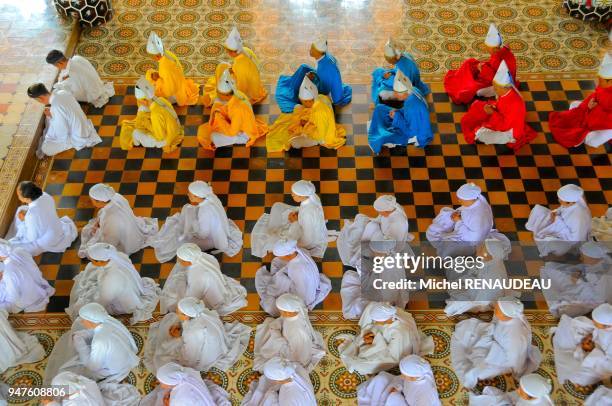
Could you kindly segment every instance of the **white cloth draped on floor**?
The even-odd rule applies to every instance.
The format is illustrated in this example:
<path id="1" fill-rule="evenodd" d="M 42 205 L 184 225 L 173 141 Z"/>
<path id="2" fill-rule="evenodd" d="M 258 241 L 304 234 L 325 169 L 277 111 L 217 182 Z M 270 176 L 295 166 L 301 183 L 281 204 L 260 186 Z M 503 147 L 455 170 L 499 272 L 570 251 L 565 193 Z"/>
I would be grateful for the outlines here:
<path id="1" fill-rule="evenodd" d="M 160 303 L 161 314 L 176 310 L 177 302 L 186 297 L 192 297 L 202 300 L 208 308 L 216 311 L 221 316 L 229 314 L 247 305 L 247 291 L 238 281 L 225 275 L 221 271 L 219 263 L 215 257 L 209 254 L 202 252 L 196 244 L 184 244 L 179 250 L 179 258 L 193 264 L 186 267 L 177 262 L 166 281 L 161 294 Z"/>
<path id="2" fill-rule="evenodd" d="M 216 312 L 205 308 L 201 301 L 196 306 L 197 310 L 192 318 L 181 322 L 176 313 L 169 313 L 160 321 L 152 324 L 149 329 L 148 339 L 145 346 L 144 357 L 144 364 L 150 371 L 155 372 L 163 365 L 169 362 L 173 362 L 202 371 L 207 371 L 213 367 L 223 370 L 227 370 L 235 363 L 245 350 L 249 340 L 251 328 L 238 322 L 223 323 Z M 182 331 L 180 337 L 173 337 L 170 333 L 170 328 L 176 325 L 180 325 Z M 193 299 L 194 303 L 198 303 L 192 297 L 183 300 Z"/>
<path id="3" fill-rule="evenodd" d="M 87 147 L 92 147 L 98 144 L 102 141 L 95 129 L 92 122 L 86 116 L 78 102 L 70 92 L 61 89 L 52 91 L 49 101 L 50 107 L 50 116 L 46 117 L 46 123 L 37 153 L 38 157 L 41 159 L 43 155 L 52 156 L 73 148 L 77 151 Z"/>
<path id="4" fill-rule="evenodd" d="M 130 370 L 139 364 L 138 348 L 131 334 L 124 325 L 109 315 L 100 304 L 90 303 L 82 308 L 78 317 L 73 323 L 71 330 L 63 334 L 55 345 L 47 363 L 44 382 L 48 384 L 59 372 L 70 371 L 97 381 L 112 382 L 120 382 L 129 375 Z M 84 329 L 82 321 L 85 317 L 88 321 L 99 324 L 93 329 Z"/>
<path id="5" fill-rule="evenodd" d="M 228 256 L 233 257 L 241 250 L 243 243 L 242 232 L 232 220 L 228 218 L 227 214 L 221 202 L 209 186 L 202 195 L 203 201 L 196 205 L 186 204 L 180 212 L 168 217 L 158 234 L 151 240 L 151 244 L 154 248 L 157 259 L 161 262 L 167 262 L 175 256 L 178 248 L 185 243 L 195 243 L 203 250 L 214 249 L 223 252 Z"/>
<path id="6" fill-rule="evenodd" d="M 609 207 L 604 216 L 599 217 L 595 217 L 592 219 L 591 232 L 592 236 L 598 241 L 607 242 L 612 241 L 612 207 Z"/>
<path id="7" fill-rule="evenodd" d="M 277 356 L 286 360 L 298 363 L 310 373 L 318 363 L 325 355 L 325 344 L 321 334 L 314 329 L 308 317 L 308 311 L 301 298 L 291 294 L 284 294 L 277 299 L 277 309 L 298 314 L 292 317 L 266 318 L 263 323 L 257 326 L 254 344 L 254 356 L 253 369 L 261 371 L 265 362 Z"/>
<path id="8" fill-rule="evenodd" d="M 588 396 L 585 400 L 584 406 L 612 406 L 612 389 L 608 388 L 601 384 L 592 394 Z"/>
<path id="9" fill-rule="evenodd" d="M 43 277 L 41 272 L 36 263 L 28 252 L 21 248 L 13 246 L 12 243 L 0 239 L 0 257 L 6 258 L 0 262 L 0 311 L 6 311 L 11 313 L 44 311 L 49 302 L 49 298 L 54 295 L 55 291 Z"/>
<path id="10" fill-rule="evenodd" d="M 572 318 L 562 314 L 558 327 L 554 330 L 553 343 L 556 369 L 559 382 L 563 383 L 568 380 L 576 384 L 584 386 L 591 385 L 612 376 L 612 329 L 600 329 L 595 327 L 592 320 L 583 316 Z M 587 352 L 582 348 L 581 342 L 587 335 L 592 335 L 592 340 L 595 345 L 593 351 Z"/>
<path id="11" fill-rule="evenodd" d="M 98 266 L 93 263 L 87 264 L 86 268 L 74 278 L 74 283 L 70 295 L 70 301 L 66 313 L 74 320 L 78 315 L 80 308 L 88 303 L 95 302 L 104 306 L 108 313 L 112 315 L 132 314 L 131 324 L 151 319 L 159 301 L 160 289 L 157 283 L 151 278 L 141 277 L 129 258 L 126 254 L 117 251 L 112 245 L 104 243 L 98 243 L 90 246 L 88 253 L 91 259 L 109 262 L 103 266 Z"/>
<path id="12" fill-rule="evenodd" d="M 257 271 L 255 278 L 255 285 L 260 298 L 260 305 L 266 312 L 274 316 L 279 314 L 275 304 L 276 299 L 284 293 L 291 293 L 299 296 L 310 310 L 325 299 L 331 290 L 331 281 L 327 276 L 320 272 L 316 264 L 310 255 L 300 248 L 295 248 L 295 241 L 293 241 L 293 252 L 297 252 L 297 256 L 287 262 L 278 257 L 272 259 L 269 272 L 265 266 Z"/>
<path id="13" fill-rule="evenodd" d="M 138 406 L 141 398 L 137 388 L 130 384 L 110 383 L 106 383 L 102 382 L 98 384 L 94 381 L 84 376 L 76 374 L 72 372 L 66 371 L 60 373 L 51 380 L 51 385 L 63 387 L 67 389 L 66 397 L 59 401 L 53 401 L 48 406 Z"/>
<path id="14" fill-rule="evenodd" d="M 108 243 L 116 247 L 118 251 L 130 255 L 149 245 L 149 239 L 157 233 L 158 229 L 157 219 L 145 217 L 139 217 L 135 215 L 127 200 L 120 194 L 115 192 L 109 185 L 97 184 L 91 188 L 89 194 L 95 200 L 107 203 L 104 207 L 100 208 L 96 216 L 85 225 L 81 231 L 81 244 L 78 254 L 83 259 L 87 254 L 87 249 L 94 244 L 100 242 Z"/>
<path id="15" fill-rule="evenodd" d="M 66 216 L 59 218 L 57 214 L 55 202 L 51 196 L 44 191 L 40 197 L 27 205 L 20 206 L 17 210 L 13 224 L 9 232 L 6 237 L 13 245 L 24 249 L 29 252 L 32 256 L 37 256 L 44 252 L 54 252 L 58 253 L 63 252 L 70 247 L 72 243 L 77 237 L 77 229 L 74 223 L 70 218 Z M 19 212 L 26 211 L 25 217 L 23 221 L 18 218 Z"/>
<path id="16" fill-rule="evenodd" d="M 53 89 L 61 90 L 65 90 L 71 93 L 77 101 L 82 102 L 91 103 L 94 107 L 99 108 L 103 107 L 109 100 L 109 98 L 115 95 L 114 87 L 112 82 L 103 82 L 100 78 L 96 70 L 90 62 L 85 58 L 78 55 L 75 55 L 68 59 L 66 68 L 61 71 L 59 75 L 58 81 L 53 87 Z"/>
<path id="17" fill-rule="evenodd" d="M 0 373 L 2 373 L 11 367 L 26 363 L 33 363 L 42 360 L 45 356 L 45 350 L 34 335 L 31 335 L 26 332 L 17 331 L 13 329 L 8 319 L 8 314 L 5 310 L 0 310 Z"/>
<path id="18" fill-rule="evenodd" d="M 397 366 L 402 358 L 411 354 L 425 355 L 433 352 L 433 339 L 419 331 L 411 314 L 401 309 L 373 302 L 367 306 L 362 315 L 359 322 L 361 330 L 357 336 L 347 335 L 342 335 L 337 338 L 343 340 L 338 349 L 342 360 L 349 372 L 357 371 L 361 374 L 373 374 Z M 372 315 L 380 312 L 380 306 L 384 306 L 384 310 L 393 321 L 389 324 L 377 324 Z M 373 334 L 374 338 L 370 345 L 365 342 L 364 337 L 369 334 Z M 393 308 L 393 311 L 386 309 Z"/>

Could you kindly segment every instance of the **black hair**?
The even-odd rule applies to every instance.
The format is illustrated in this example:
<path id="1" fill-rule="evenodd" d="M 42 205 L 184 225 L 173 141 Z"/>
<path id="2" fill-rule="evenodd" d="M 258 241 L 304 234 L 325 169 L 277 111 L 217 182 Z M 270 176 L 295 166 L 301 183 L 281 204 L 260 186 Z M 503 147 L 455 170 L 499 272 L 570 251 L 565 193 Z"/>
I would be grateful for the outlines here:
<path id="1" fill-rule="evenodd" d="M 55 64 L 62 61 L 67 59 L 63 53 L 64 52 L 62 52 L 58 50 L 53 50 L 48 53 L 48 54 L 46 58 L 46 62 L 49 64 Z"/>
<path id="2" fill-rule="evenodd" d="M 32 98 L 37 98 L 41 96 L 49 94 L 49 92 L 46 87 L 43 83 L 38 83 L 31 85 L 27 90 L 27 95 Z"/>
<path id="3" fill-rule="evenodd" d="M 43 193 L 42 189 L 34 183 L 30 181 L 21 181 L 18 186 L 21 194 L 24 198 L 31 199 L 33 201 L 37 200 Z"/>

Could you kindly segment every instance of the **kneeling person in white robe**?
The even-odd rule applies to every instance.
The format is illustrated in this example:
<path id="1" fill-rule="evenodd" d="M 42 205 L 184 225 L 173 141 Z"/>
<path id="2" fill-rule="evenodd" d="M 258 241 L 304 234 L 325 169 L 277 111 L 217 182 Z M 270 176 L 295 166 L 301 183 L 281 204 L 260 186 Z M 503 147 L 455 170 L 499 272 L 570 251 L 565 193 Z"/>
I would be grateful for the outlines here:
<path id="1" fill-rule="evenodd" d="M 130 322 L 133 324 L 151 319 L 159 300 L 160 290 L 158 284 L 151 278 L 141 277 L 126 254 L 119 252 L 112 245 L 105 243 L 96 243 L 88 248 L 88 256 L 91 262 L 86 266 L 85 270 L 76 276 L 70 295 L 70 302 L 66 312 L 73 320 L 78 316 L 80 308 L 88 303 L 96 302 L 104 306 L 107 312 L 112 315 L 132 314 Z"/>
<path id="2" fill-rule="evenodd" d="M 452 366 L 463 386 L 469 389 L 475 387 L 479 380 L 489 379 L 502 374 L 511 373 L 516 377 L 535 371 L 541 362 L 541 354 L 538 348 L 531 344 L 532 336 L 531 328 L 523 313 L 523 306 L 520 301 L 512 297 L 499 298 L 495 306 L 493 320 L 489 322 L 484 322 L 475 318 L 464 320 L 458 323 L 451 338 L 451 360 Z"/>
<path id="3" fill-rule="evenodd" d="M 261 371 L 265 362 L 277 356 L 289 361 L 298 363 L 309 372 L 313 370 L 318 363 L 325 355 L 325 345 L 321 334 L 313 328 L 308 317 L 308 311 L 300 297 L 288 293 L 280 296 L 276 301 L 276 306 L 280 313 L 280 317 L 276 319 L 268 317 L 263 323 L 257 326 L 254 344 L 254 369 Z"/>
<path id="4" fill-rule="evenodd" d="M 272 250 L 275 257 L 272 261 L 269 272 L 265 266 L 257 271 L 255 277 L 255 286 L 260 297 L 260 304 L 262 309 L 273 316 L 279 316 L 275 303 L 277 298 L 285 293 L 295 294 L 303 300 L 307 308 L 311 310 L 325 299 L 331 290 L 331 281 L 327 276 L 320 272 L 311 256 L 305 250 L 298 248 L 296 240 L 278 241 Z"/>
<path id="5" fill-rule="evenodd" d="M 44 279 L 40 270 L 30 254 L 23 249 L 15 247 L 9 242 L 0 238 L 0 311 L 4 311 L 12 313 L 44 311 L 49 302 L 49 298 L 54 295 L 55 289 L 49 285 L 48 281 Z"/>
<path id="6" fill-rule="evenodd" d="M 8 314 L 5 310 L 0 310 L 0 373 L 4 373 L 7 369 L 21 364 L 38 362 L 45 357 L 45 350 L 39 342 L 36 336 L 27 333 L 14 330 L 8 319 Z"/>
<path id="7" fill-rule="evenodd" d="M 81 258 L 85 257 L 90 246 L 99 242 L 107 243 L 116 247 L 118 251 L 131 255 L 149 245 L 149 239 L 158 232 L 158 219 L 136 216 L 125 197 L 115 191 L 111 186 L 99 183 L 93 186 L 89 191 L 90 198 L 95 208 L 99 209 L 97 215 L 84 226 L 81 232 L 81 245 L 78 253 Z"/>
<path id="8" fill-rule="evenodd" d="M 316 188 L 310 181 L 300 180 L 292 185 L 291 194 L 294 201 L 300 204 L 299 208 L 279 202 L 274 203 L 269 214 L 264 213 L 256 223 L 251 234 L 251 255 L 264 258 L 278 240 L 296 240 L 299 247 L 308 252 L 313 257 L 323 257 L 328 243 L 328 233 L 323 208 L 320 200 L 316 193 Z"/>
<path id="9" fill-rule="evenodd" d="M 195 243 L 203 250 L 215 249 L 231 257 L 235 256 L 240 250 L 243 244 L 242 233 L 233 221 L 229 219 L 223 206 L 208 183 L 201 181 L 193 181 L 188 188 L 188 198 L 190 203 L 184 205 L 181 211 L 167 218 L 159 233 L 152 239 L 151 244 L 155 249 L 155 254 L 159 262 L 167 262 L 175 256 L 178 248 L 184 243 Z"/>
<path id="10" fill-rule="evenodd" d="M 70 331 L 63 334 L 54 347 L 47 364 L 44 383 L 48 384 L 59 372 L 70 371 L 87 377 L 95 381 L 114 382 L 120 382 L 127 377 L 131 369 L 137 366 L 140 362 L 138 355 L 138 348 L 132 335 L 122 323 L 110 316 L 99 303 L 91 303 L 82 307 L 79 312 L 79 316 L 74 322 Z"/>
<path id="11" fill-rule="evenodd" d="M 73 148 L 77 151 L 87 147 L 92 147 L 102 142 L 90 119 L 89 121 L 77 101 L 71 93 L 65 90 L 54 90 L 51 94 L 43 83 L 37 83 L 28 88 L 27 93 L 29 97 L 35 99 L 45 106 L 46 125 L 37 150 L 37 156 L 40 160 L 45 156 L 52 156 Z"/>
<path id="12" fill-rule="evenodd" d="M 18 185 L 16 193 L 19 201 L 25 204 L 17 209 L 13 225 L 6 237 L 15 247 L 23 248 L 33 256 L 37 256 L 44 252 L 51 252 L 60 253 L 69 248 L 78 235 L 77 229 L 73 221 L 67 215 L 59 219 L 54 199 L 31 181 L 23 181 Z"/>
<path id="13" fill-rule="evenodd" d="M 84 376 L 72 372 L 66 371 L 55 376 L 51 382 L 51 386 L 62 387 L 67 390 L 65 395 L 49 403 L 42 403 L 47 406 L 138 406 L 141 399 L 141 396 L 136 387 L 130 384 L 112 383 L 106 383 L 102 382 L 98 384 L 94 381 Z"/>
<path id="14" fill-rule="evenodd" d="M 561 206 L 554 210 L 538 205 L 534 206 L 525 225 L 526 229 L 532 231 L 541 256 L 554 255 L 564 255 L 582 242 L 587 241 L 590 235 L 592 218 L 591 213 L 584 198 L 584 190 L 577 185 L 569 184 L 562 187 L 556 192 Z"/>
<path id="15" fill-rule="evenodd" d="M 238 281 L 221 273 L 219 263 L 215 257 L 202 251 L 196 244 L 188 243 L 182 245 L 177 252 L 177 263 L 172 270 L 164 285 L 160 300 L 161 313 L 175 311 L 178 301 L 186 297 L 192 297 L 202 300 L 206 307 L 217 312 L 221 316 L 229 314 L 247 305 L 247 291 Z"/>
<path id="16" fill-rule="evenodd" d="M 198 371 L 187 367 L 183 367 L 175 363 L 171 362 L 160 367 L 156 374 L 159 384 L 156 388 L 142 399 L 140 406 L 184 406 L 188 405 L 199 406 L 231 406 L 230 396 L 224 389 L 207 379 L 203 379 Z"/>
<path id="17" fill-rule="evenodd" d="M 424 359 L 417 355 L 412 354 L 402 359 L 399 365 L 401 376 L 394 376 L 384 370 L 357 387 L 358 406 L 419 406 L 423 405 L 434 406 L 442 406 L 430 364 Z"/>
<path id="18" fill-rule="evenodd" d="M 482 258 L 484 264 L 480 268 L 478 264 L 462 273 L 458 273 L 453 269 L 447 270 L 447 276 L 448 280 L 453 282 L 463 280 L 464 284 L 467 279 L 489 281 L 493 283 L 496 281 L 503 281 L 508 279 L 507 271 L 504 262 L 511 251 L 511 245 L 509 241 L 503 241 L 488 238 L 483 243 L 479 245 L 476 252 L 476 256 Z M 491 310 L 498 299 L 512 293 L 507 292 L 502 289 L 491 288 L 483 289 L 466 289 L 448 291 L 450 297 L 444 310 L 447 316 L 454 316 L 469 312 L 485 312 Z"/>
<path id="19" fill-rule="evenodd" d="M 372 302 L 366 308 L 359 322 L 361 330 L 357 336 L 347 335 L 342 335 L 337 338 L 343 342 L 338 347 L 341 359 L 349 372 L 356 371 L 362 375 L 378 373 L 398 365 L 401 359 L 410 354 L 424 355 L 433 352 L 433 339 L 420 332 L 417 328 L 416 324 L 410 313 L 384 303 Z"/>
<path id="20" fill-rule="evenodd" d="M 144 364 L 151 371 L 155 372 L 161 366 L 171 361 L 202 371 L 207 371 L 213 367 L 223 370 L 227 370 L 235 363 L 245 350 L 249 341 L 251 328 L 238 322 L 224 323 L 216 312 L 208 309 L 202 302 L 194 298 L 187 298 L 180 300 L 176 313 L 168 313 L 161 321 L 154 323 L 150 326 L 148 337 L 144 352 Z"/>
<path id="21" fill-rule="evenodd" d="M 555 359 L 555 365 L 559 382 L 563 384 L 567 379 L 575 384 L 583 386 L 591 385 L 606 380 L 612 376 L 612 305 L 605 303 L 593 310 L 591 320 L 583 316 L 572 318 L 565 315 L 561 316 L 559 326 L 554 330 L 553 343 Z"/>
<path id="22" fill-rule="evenodd" d="M 396 241 L 399 249 L 406 243 L 413 240 L 414 236 L 408 232 L 409 228 L 407 216 L 402 206 L 398 204 L 395 197 L 390 195 L 383 195 L 376 199 L 373 206 L 378 214 L 374 219 L 363 214 L 358 214 L 353 221 L 345 220 L 344 225 L 338 237 L 337 242 L 338 252 L 344 265 L 350 266 L 356 268 L 360 265 L 361 259 L 361 244 L 365 242 L 388 240 Z"/>
<path id="23" fill-rule="evenodd" d="M 472 392 L 469 395 L 469 406 L 490 406 L 494 405 L 515 406 L 555 406 L 550 397 L 552 390 L 552 384 L 549 380 L 535 373 L 522 376 L 519 382 L 519 386 L 517 390 L 509 393 L 504 392 L 495 387 L 488 386 L 484 388 L 481 395 L 477 395 Z"/>
<path id="24" fill-rule="evenodd" d="M 356 271 L 348 270 L 343 274 L 340 293 L 341 295 L 343 316 L 347 319 L 359 319 L 368 303 L 375 301 L 388 303 L 399 308 L 404 309 L 409 300 L 409 289 L 375 289 L 380 284 L 400 282 L 406 279 L 406 269 L 402 266 L 385 267 L 382 273 L 374 273 L 375 262 L 380 258 L 391 257 L 397 253 L 397 241 L 393 240 L 376 241 L 372 239 L 361 255 L 360 263 Z M 401 253 L 414 256 L 411 247 L 405 246 Z"/>
<path id="25" fill-rule="evenodd" d="M 550 313 L 557 318 L 564 314 L 571 317 L 580 316 L 590 312 L 600 304 L 612 301 L 612 261 L 608 254 L 608 248 L 603 244 L 589 241 L 582 244 L 580 248 L 581 258 L 581 263 L 573 264 L 554 262 L 546 262 L 541 271 L 541 279 L 548 279 L 552 282 L 550 288 L 543 291 Z"/>
<path id="26" fill-rule="evenodd" d="M 46 57 L 46 63 L 53 65 L 60 70 L 58 81 L 53 87 L 55 89 L 68 91 L 80 102 L 91 103 L 94 107 L 99 108 L 103 107 L 115 93 L 114 87 L 112 82 L 103 82 L 100 78 L 94 66 L 84 57 L 77 55 L 67 58 L 60 50 L 51 50 Z"/>
<path id="27" fill-rule="evenodd" d="M 473 183 L 469 183 L 462 186 L 457 190 L 456 195 L 461 205 L 457 210 L 447 207 L 443 207 L 426 231 L 427 240 L 438 249 L 438 255 L 443 256 L 458 254 L 468 255 L 474 252 L 475 248 L 487 238 L 495 238 L 494 221 L 491 207 L 481 192 L 481 188 Z"/>
<path id="28" fill-rule="evenodd" d="M 263 369 L 263 374 L 258 381 L 252 382 L 248 391 L 241 403 L 242 406 L 284 406 L 288 405 L 303 406 L 316 406 L 317 402 L 312 384 L 308 374 L 299 364 L 294 363 L 275 357 L 264 364 Z"/>
<path id="29" fill-rule="evenodd" d="M 608 388 L 604 385 L 600 385 L 592 394 L 588 396 L 585 400 L 584 406 L 612 406 L 612 388 Z"/>

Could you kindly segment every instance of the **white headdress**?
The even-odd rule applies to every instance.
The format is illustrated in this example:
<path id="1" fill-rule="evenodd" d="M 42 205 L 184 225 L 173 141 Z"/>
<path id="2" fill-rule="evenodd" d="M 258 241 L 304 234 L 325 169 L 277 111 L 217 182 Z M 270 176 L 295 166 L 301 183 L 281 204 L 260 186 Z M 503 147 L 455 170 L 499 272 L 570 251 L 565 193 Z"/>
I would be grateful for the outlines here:
<path id="1" fill-rule="evenodd" d="M 318 94 L 318 89 L 310 79 L 308 76 L 304 76 L 304 79 L 301 84 L 299 89 L 299 93 L 298 97 L 302 100 L 311 100 L 315 99 Z"/>
<path id="2" fill-rule="evenodd" d="M 161 39 L 155 31 L 151 31 L 147 43 L 146 47 L 146 51 L 150 54 L 155 55 L 160 55 L 164 54 L 164 47 L 163 43 Z"/>
<path id="3" fill-rule="evenodd" d="M 321 35 L 315 40 L 312 44 L 316 50 L 317 49 L 320 52 L 326 53 L 328 49 L 328 45 L 326 37 Z"/>
<path id="4" fill-rule="evenodd" d="M 599 69 L 598 74 L 601 78 L 608 79 L 612 79 L 612 56 L 610 52 L 606 52 L 606 53 Z"/>
<path id="5" fill-rule="evenodd" d="M 391 38 L 389 38 L 384 47 L 384 53 L 385 57 L 392 58 L 397 57 L 401 55 L 401 51 L 395 47 L 393 43 Z"/>
<path id="6" fill-rule="evenodd" d="M 221 75 L 220 79 L 217 84 L 217 89 L 218 93 L 224 94 L 226 95 L 232 93 L 234 90 L 235 86 L 229 69 L 225 69 Z"/>
<path id="7" fill-rule="evenodd" d="M 463 200 L 474 200 L 478 198 L 481 194 L 481 188 L 477 185 L 473 183 L 468 183 L 463 185 L 458 189 L 456 193 L 459 198 Z"/>
<path id="8" fill-rule="evenodd" d="M 584 190 L 580 187 L 576 185 L 572 184 L 567 184 L 558 189 L 557 194 L 558 198 L 563 201 L 573 203 L 577 202 L 582 199 L 584 194 Z"/>
<path id="9" fill-rule="evenodd" d="M 135 92 L 136 99 L 145 98 L 150 100 L 154 99 L 155 93 L 155 89 L 153 85 L 144 77 L 140 77 L 136 83 Z"/>
<path id="10" fill-rule="evenodd" d="M 393 90 L 396 92 L 401 93 L 412 92 L 413 86 L 410 80 L 402 71 L 398 69 L 393 83 Z"/>
<path id="11" fill-rule="evenodd" d="M 485 44 L 488 46 L 492 47 L 496 47 L 501 46 L 503 42 L 500 34 L 495 24 L 491 23 L 485 39 Z"/>
<path id="12" fill-rule="evenodd" d="M 513 80 L 508 67 L 505 61 L 506 60 L 502 60 L 495 75 L 493 79 L 493 83 L 503 87 L 509 87 L 513 85 Z"/>
<path id="13" fill-rule="evenodd" d="M 224 43 L 225 48 L 234 51 L 240 52 L 243 48 L 243 44 L 242 39 L 238 30 L 235 25 L 226 39 Z"/>

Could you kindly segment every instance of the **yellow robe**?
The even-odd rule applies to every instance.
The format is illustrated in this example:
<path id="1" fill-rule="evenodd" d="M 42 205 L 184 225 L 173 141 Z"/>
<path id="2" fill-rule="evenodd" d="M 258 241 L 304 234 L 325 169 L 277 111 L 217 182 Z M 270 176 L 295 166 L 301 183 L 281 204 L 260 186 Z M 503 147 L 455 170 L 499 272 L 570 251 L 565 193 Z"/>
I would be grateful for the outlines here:
<path id="1" fill-rule="evenodd" d="M 156 70 L 147 70 L 146 77 L 155 87 L 155 95 L 159 97 L 169 98 L 173 95 L 176 99 L 177 105 L 181 106 L 198 104 L 199 98 L 199 86 L 192 79 L 185 79 L 182 65 L 176 56 L 169 51 L 166 51 L 159 61 L 159 80 L 153 81 L 151 75 Z"/>
<path id="2" fill-rule="evenodd" d="M 296 105 L 292 113 L 285 113 L 281 114 L 271 127 L 268 135 L 266 139 L 266 147 L 269 152 L 285 151 L 291 149 L 291 139 L 302 136 L 306 136 L 319 142 L 322 146 L 333 149 L 337 149 L 346 143 L 345 129 L 340 125 L 336 124 L 333 109 L 329 97 L 324 95 L 318 95 L 312 107 L 308 108 L 301 105 Z"/>
<path id="3" fill-rule="evenodd" d="M 165 141 L 164 152 L 171 152 L 175 150 L 182 141 L 184 136 L 184 129 L 177 121 L 170 111 L 156 102 L 151 102 L 149 107 L 150 111 L 139 111 L 135 119 L 131 120 L 123 120 L 121 124 L 120 141 L 120 145 L 123 150 L 129 150 L 133 148 L 133 133 L 135 129 L 139 130 L 146 133 L 157 141 Z M 156 98 L 172 110 L 172 104 L 162 98 Z"/>
<path id="4" fill-rule="evenodd" d="M 213 150 L 216 148 L 212 144 L 212 133 L 217 132 L 229 136 L 236 136 L 241 132 L 245 133 L 249 138 L 246 147 L 251 146 L 258 138 L 267 134 L 269 129 L 267 124 L 260 119 L 256 118 L 249 102 L 244 94 L 238 93 L 237 95 L 233 95 L 227 103 L 223 103 L 218 101 L 213 104 L 209 121 L 199 126 L 197 138 L 199 142 L 204 148 Z"/>
<path id="5" fill-rule="evenodd" d="M 236 81 L 236 87 L 247 96 L 252 104 L 256 104 L 264 100 L 267 96 L 267 92 L 261 81 L 257 57 L 251 49 L 244 47 L 242 53 L 235 57 L 231 66 L 226 63 L 220 63 L 217 67 L 214 77 L 209 78 L 205 86 L 204 91 L 203 104 L 209 108 L 216 98 L 216 85 L 221 75 L 227 68 L 231 67 L 233 75 Z"/>

